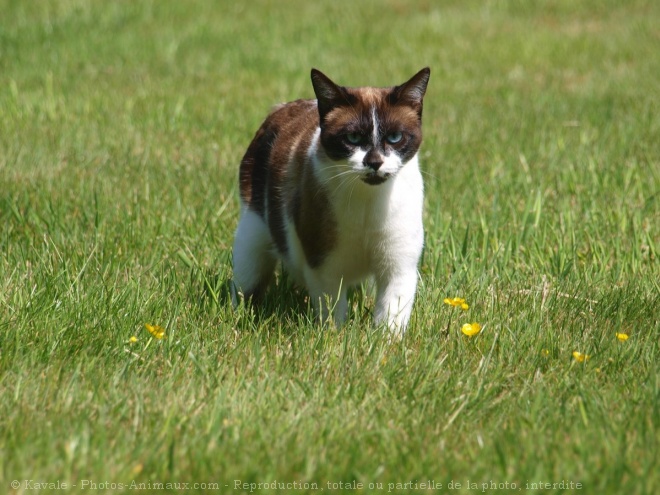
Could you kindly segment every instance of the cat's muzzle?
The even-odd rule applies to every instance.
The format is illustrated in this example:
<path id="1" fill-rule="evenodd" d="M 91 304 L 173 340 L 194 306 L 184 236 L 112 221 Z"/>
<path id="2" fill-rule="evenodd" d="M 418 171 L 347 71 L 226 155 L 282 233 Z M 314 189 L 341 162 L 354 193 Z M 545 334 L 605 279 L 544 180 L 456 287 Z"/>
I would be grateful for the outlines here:
<path id="1" fill-rule="evenodd" d="M 382 175 L 376 172 L 366 175 L 360 179 L 367 184 L 372 185 L 378 185 L 383 183 L 387 181 L 392 175 L 388 173 Z"/>

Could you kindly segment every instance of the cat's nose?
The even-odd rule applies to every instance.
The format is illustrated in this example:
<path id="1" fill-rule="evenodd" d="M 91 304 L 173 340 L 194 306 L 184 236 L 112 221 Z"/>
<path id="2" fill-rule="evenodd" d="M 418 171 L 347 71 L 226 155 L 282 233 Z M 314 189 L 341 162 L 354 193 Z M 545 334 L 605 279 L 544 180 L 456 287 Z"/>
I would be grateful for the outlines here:
<path id="1" fill-rule="evenodd" d="M 363 164 L 367 167 L 371 168 L 373 171 L 377 171 L 381 167 L 384 162 L 382 156 L 378 153 L 374 151 L 369 151 L 365 156 L 363 160 Z"/>

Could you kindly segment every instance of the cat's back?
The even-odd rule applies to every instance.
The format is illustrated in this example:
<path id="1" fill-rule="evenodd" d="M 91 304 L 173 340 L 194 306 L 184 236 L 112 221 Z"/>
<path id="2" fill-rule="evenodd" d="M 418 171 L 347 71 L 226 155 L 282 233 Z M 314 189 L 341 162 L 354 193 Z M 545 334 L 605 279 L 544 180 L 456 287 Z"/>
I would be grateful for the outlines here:
<path id="1" fill-rule="evenodd" d="M 281 104 L 274 107 L 256 133 L 241 162 L 239 175 L 241 199 L 257 211 L 262 210 L 264 206 L 264 198 L 269 182 L 276 182 L 281 179 L 291 162 L 302 163 L 315 133 L 319 125 L 319 116 L 316 100 L 301 99 Z"/>

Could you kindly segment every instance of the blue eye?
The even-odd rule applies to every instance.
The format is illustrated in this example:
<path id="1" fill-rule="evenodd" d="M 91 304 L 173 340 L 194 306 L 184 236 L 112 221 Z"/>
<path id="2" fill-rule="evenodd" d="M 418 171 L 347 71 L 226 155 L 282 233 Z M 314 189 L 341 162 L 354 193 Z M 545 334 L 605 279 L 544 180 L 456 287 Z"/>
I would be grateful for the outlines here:
<path id="1" fill-rule="evenodd" d="M 395 144 L 401 141 L 403 137 L 403 133 L 396 131 L 398 132 L 393 132 L 388 134 L 385 138 L 387 142 L 391 144 Z"/>
<path id="2" fill-rule="evenodd" d="M 350 143 L 354 145 L 360 144 L 362 142 L 363 138 L 361 134 L 357 133 L 350 133 L 346 135 L 346 140 Z"/>

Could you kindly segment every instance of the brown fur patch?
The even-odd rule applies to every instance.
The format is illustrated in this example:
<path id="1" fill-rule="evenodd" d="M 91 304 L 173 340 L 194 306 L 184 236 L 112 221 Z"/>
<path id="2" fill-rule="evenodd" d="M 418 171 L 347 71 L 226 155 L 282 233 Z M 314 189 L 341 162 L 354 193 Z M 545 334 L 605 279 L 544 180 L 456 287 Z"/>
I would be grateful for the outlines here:
<path id="1" fill-rule="evenodd" d="M 326 194 L 313 176 L 307 155 L 314 134 L 319 124 L 318 109 L 314 100 L 299 100 L 277 107 L 269 116 L 256 134 L 241 163 L 240 176 L 240 196 L 248 207 L 267 220 L 270 232 L 277 249 L 284 254 L 288 251 L 285 228 L 285 214 L 293 219 L 307 259 L 310 266 L 318 266 L 333 244 L 334 237 L 332 212 Z"/>
<path id="2" fill-rule="evenodd" d="M 326 193 L 312 177 L 306 174 L 304 186 L 296 192 L 291 205 L 291 214 L 294 220 L 298 236 L 301 240 L 305 257 L 310 267 L 315 268 L 321 265 L 327 254 L 332 248 L 336 242 L 337 228 L 329 198 Z"/>

